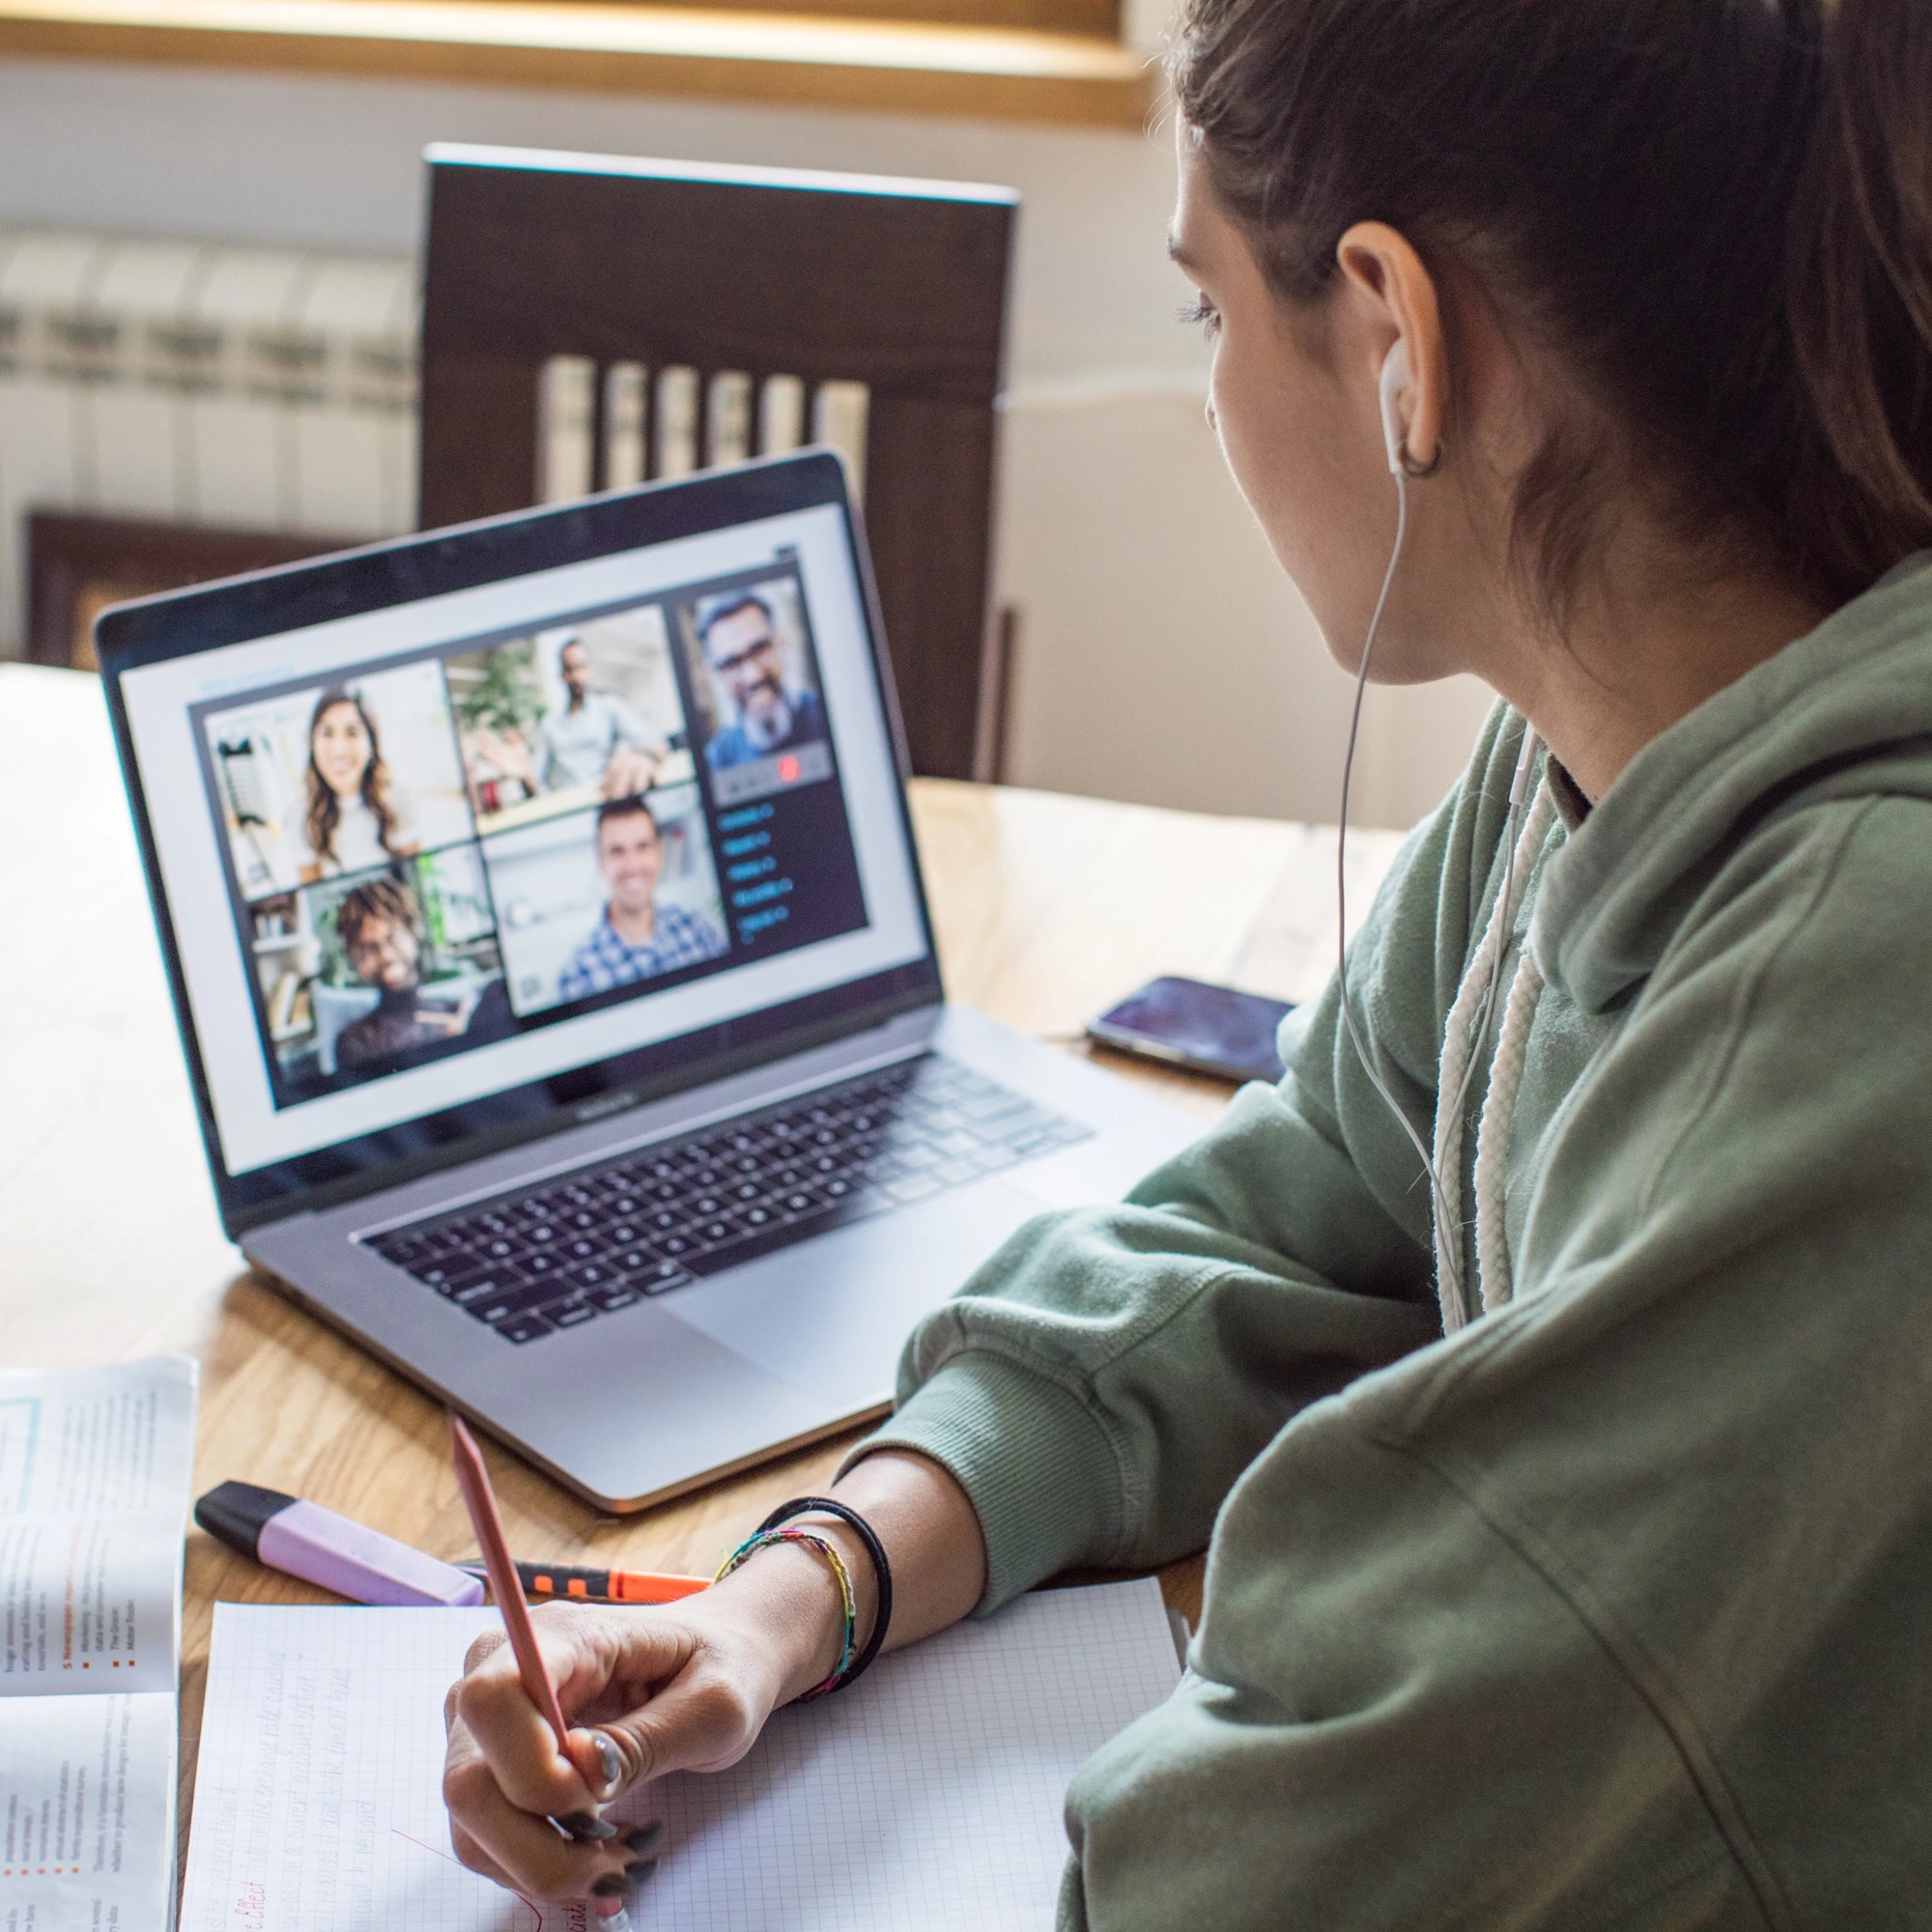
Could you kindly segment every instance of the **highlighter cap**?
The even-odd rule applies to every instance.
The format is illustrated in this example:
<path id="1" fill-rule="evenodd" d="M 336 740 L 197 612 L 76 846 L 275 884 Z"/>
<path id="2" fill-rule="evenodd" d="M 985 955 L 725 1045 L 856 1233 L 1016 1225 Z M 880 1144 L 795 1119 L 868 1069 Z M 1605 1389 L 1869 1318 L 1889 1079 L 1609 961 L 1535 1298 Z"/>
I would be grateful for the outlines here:
<path id="1" fill-rule="evenodd" d="M 297 1498 L 266 1488 L 229 1480 L 198 1499 L 193 1514 L 198 1525 L 224 1545 L 250 1558 L 258 1560 L 261 1531 L 270 1520 L 293 1505 Z"/>

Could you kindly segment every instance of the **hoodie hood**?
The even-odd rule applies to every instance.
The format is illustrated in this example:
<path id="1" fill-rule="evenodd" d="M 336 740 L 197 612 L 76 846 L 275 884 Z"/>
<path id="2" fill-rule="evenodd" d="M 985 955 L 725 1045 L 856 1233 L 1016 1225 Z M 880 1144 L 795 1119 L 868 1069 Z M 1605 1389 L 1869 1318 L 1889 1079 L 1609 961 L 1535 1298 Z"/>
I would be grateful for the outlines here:
<path id="1" fill-rule="evenodd" d="M 1547 867 L 1529 938 L 1547 981 L 1562 986 L 1585 1012 L 1602 1013 L 1632 994 L 1654 970 L 1692 905 L 1758 826 L 1803 804 L 1852 796 L 1899 795 L 1932 798 L 1932 552 L 1909 559 L 1809 633 L 1720 692 L 1643 748 Z"/>

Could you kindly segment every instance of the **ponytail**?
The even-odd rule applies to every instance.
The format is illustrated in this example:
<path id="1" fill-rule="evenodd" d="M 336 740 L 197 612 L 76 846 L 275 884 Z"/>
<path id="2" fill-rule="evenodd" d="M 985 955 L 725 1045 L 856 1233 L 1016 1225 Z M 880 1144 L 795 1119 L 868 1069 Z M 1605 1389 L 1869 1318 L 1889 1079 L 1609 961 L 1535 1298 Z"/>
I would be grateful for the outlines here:
<path id="1" fill-rule="evenodd" d="M 1812 556 L 1815 579 L 1843 595 L 1856 594 L 1904 554 L 1932 545 L 1932 13 L 1923 0 L 1838 0 L 1825 7 L 1820 44 L 1822 101 L 1794 198 L 1787 295 L 1805 432 L 1790 488 L 1789 526 L 1794 540 Z"/>
<path id="2" fill-rule="evenodd" d="M 1588 573 L 1603 523 L 1635 484 L 1650 488 L 1682 538 L 1719 553 L 1742 547 L 1824 602 L 1843 603 L 1932 538 L 1932 0 L 1185 0 L 1169 66 L 1179 111 L 1200 133 L 1207 176 L 1284 303 L 1311 303 L 1333 282 L 1338 238 L 1355 221 L 1375 217 L 1402 230 L 1435 273 L 1457 264 L 1494 304 L 1562 355 L 1602 417 L 1557 425 L 1518 486 L 1511 545 L 1523 575 L 1560 622 Z"/>

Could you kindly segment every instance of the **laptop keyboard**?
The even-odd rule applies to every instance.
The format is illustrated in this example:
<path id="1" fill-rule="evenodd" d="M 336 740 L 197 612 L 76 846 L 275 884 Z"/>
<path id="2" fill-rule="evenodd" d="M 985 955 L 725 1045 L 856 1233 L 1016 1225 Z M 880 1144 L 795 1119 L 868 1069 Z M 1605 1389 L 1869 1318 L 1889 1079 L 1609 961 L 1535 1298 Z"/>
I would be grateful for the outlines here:
<path id="1" fill-rule="evenodd" d="M 364 1245 L 490 1326 L 506 1341 L 524 1345 L 845 1224 L 906 1206 L 1089 1137 L 1093 1129 L 1051 1112 L 942 1056 L 927 1055 L 678 1141 L 657 1144 L 613 1165 L 580 1170 L 545 1187 L 366 1238 Z"/>

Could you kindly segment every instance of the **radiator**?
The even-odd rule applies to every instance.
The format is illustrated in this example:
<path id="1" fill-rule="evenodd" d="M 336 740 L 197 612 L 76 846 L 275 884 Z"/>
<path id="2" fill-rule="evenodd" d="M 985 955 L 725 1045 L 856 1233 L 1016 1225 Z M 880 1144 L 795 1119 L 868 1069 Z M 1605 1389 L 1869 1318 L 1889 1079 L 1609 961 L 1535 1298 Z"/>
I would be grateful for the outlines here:
<path id="1" fill-rule="evenodd" d="M 397 533 L 412 526 L 415 501 L 417 270 L 413 260 L 272 250 L 54 230 L 0 227 L 0 656 L 19 654 L 25 598 L 24 517 L 34 508 L 354 537 Z"/>

